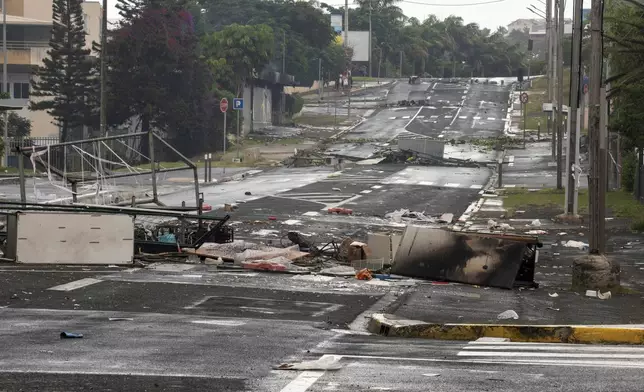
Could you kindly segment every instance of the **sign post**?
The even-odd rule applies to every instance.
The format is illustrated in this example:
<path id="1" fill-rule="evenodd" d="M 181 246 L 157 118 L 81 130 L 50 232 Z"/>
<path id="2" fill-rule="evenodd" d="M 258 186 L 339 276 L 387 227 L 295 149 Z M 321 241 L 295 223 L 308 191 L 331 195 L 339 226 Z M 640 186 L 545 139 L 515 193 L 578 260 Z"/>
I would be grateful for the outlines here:
<path id="1" fill-rule="evenodd" d="M 223 126 L 223 151 L 222 160 L 225 159 L 226 150 L 227 138 L 227 118 L 228 102 L 227 98 L 222 98 L 220 102 L 220 110 L 223 114 L 224 115 Z M 223 171 L 225 174 L 225 164 L 223 167 Z"/>
<path id="2" fill-rule="evenodd" d="M 526 147 L 526 129 L 527 111 L 526 104 L 528 103 L 529 97 L 527 93 L 528 92 L 525 92 L 521 93 L 520 98 L 523 114 L 523 142 L 524 150 Z"/>
<path id="3" fill-rule="evenodd" d="M 237 158 L 239 161 L 240 155 L 241 142 L 240 123 L 240 111 L 242 111 L 244 107 L 244 99 L 242 98 L 233 98 L 233 110 L 237 110 L 237 142 L 238 146 L 237 151 Z"/>

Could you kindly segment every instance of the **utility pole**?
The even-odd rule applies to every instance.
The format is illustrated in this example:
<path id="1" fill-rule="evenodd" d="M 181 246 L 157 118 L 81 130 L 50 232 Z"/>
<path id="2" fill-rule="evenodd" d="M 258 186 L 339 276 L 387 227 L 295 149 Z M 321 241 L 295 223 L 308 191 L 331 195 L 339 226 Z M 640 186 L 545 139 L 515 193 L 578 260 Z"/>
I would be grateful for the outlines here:
<path id="1" fill-rule="evenodd" d="M 589 150 L 590 170 L 588 179 L 589 183 L 590 236 L 589 241 L 589 254 L 602 254 L 605 250 L 605 237 L 604 233 L 605 219 L 605 188 L 603 184 L 606 160 L 605 140 L 601 141 L 600 117 L 602 88 L 601 90 L 602 52 L 602 0 L 592 0 L 591 11 L 591 60 L 589 78 L 589 132 L 590 146 Z"/>
<path id="2" fill-rule="evenodd" d="M 372 5 L 371 0 L 370 0 L 369 5 L 369 59 L 368 57 L 369 63 L 369 74 L 368 72 L 369 77 L 372 77 L 372 25 Z"/>
<path id="3" fill-rule="evenodd" d="M 399 77 L 402 78 L 402 74 L 403 60 L 403 51 L 400 51 L 400 58 L 399 73 Z"/>
<path id="4" fill-rule="evenodd" d="M 107 24 L 107 0 L 103 0 L 102 7 L 101 34 L 101 47 L 100 70 L 100 92 L 101 96 L 100 109 L 100 136 L 103 137 L 107 135 L 107 109 L 106 68 Z"/>
<path id="5" fill-rule="evenodd" d="M 553 106 L 552 119 L 552 144 L 551 148 L 553 161 L 556 161 L 557 119 L 557 111 L 558 107 L 557 105 L 556 88 L 558 80 L 557 76 L 559 71 L 558 62 L 558 49 L 559 31 L 558 12 L 559 14 L 558 0 L 554 0 L 554 16 L 552 21 L 553 33 L 551 39 L 552 69 L 552 76 L 551 93 Z"/>
<path id="6" fill-rule="evenodd" d="M 563 125 L 563 83 L 564 79 L 563 58 L 564 17 L 565 7 L 565 0 L 557 0 L 559 8 L 558 11 L 558 32 L 557 55 L 558 80 L 557 93 L 557 122 L 556 126 L 557 134 L 557 151 L 556 155 L 557 171 L 557 189 L 563 189 L 562 178 L 562 171 L 563 139 L 564 132 Z"/>
<path id="7" fill-rule="evenodd" d="M 570 97 L 568 117 L 570 119 L 569 124 L 568 141 L 566 157 L 566 171 L 567 175 L 566 188 L 566 201 L 565 212 L 569 215 L 577 215 L 577 203 L 576 203 L 578 191 L 575 179 L 575 172 L 578 165 L 578 160 L 576 155 L 577 149 L 577 131 L 579 124 L 579 120 L 578 116 L 580 99 L 581 69 L 580 59 L 582 39 L 582 14 L 583 0 L 574 0 L 573 15 L 572 59 L 571 68 Z"/>
<path id="8" fill-rule="evenodd" d="M 552 15 L 552 0 L 546 0 L 546 41 L 547 47 L 546 51 L 547 73 L 547 86 L 548 102 L 551 103 L 553 102 L 552 86 L 554 82 L 552 75 L 552 62 L 553 58 L 552 53 L 552 40 L 553 36 Z M 551 112 L 548 116 L 546 123 L 547 133 L 550 134 L 551 130 L 552 116 Z"/>
<path id="9" fill-rule="evenodd" d="M 322 78 L 322 59 L 320 56 L 318 63 L 318 82 L 319 86 L 318 87 L 319 95 L 319 99 L 322 100 L 323 94 L 323 88 L 324 84 Z"/>
<path id="10" fill-rule="evenodd" d="M 7 13 L 5 4 L 7 0 L 2 0 L 3 24 L 3 49 L 4 53 L 3 74 L 3 86 L 0 91 L 4 92 L 9 95 L 8 82 L 8 69 L 7 71 L 8 63 L 7 38 Z M 2 166 L 7 167 L 8 163 L 9 149 L 10 151 L 8 140 L 8 112 L 6 109 L 4 112 L 4 137 L 3 139 L 5 147 L 2 162 Z"/>

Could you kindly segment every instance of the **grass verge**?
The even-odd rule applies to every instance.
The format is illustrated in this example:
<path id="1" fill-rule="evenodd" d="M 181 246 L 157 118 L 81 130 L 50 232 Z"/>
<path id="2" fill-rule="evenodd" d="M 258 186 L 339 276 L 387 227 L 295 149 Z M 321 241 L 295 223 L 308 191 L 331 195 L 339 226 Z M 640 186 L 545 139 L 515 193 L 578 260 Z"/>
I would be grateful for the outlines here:
<path id="1" fill-rule="evenodd" d="M 541 77 L 533 80 L 532 87 L 527 90 L 529 96 L 529 100 L 526 106 L 526 129 L 537 129 L 540 125 L 542 133 L 547 132 L 547 117 L 543 111 L 543 103 L 547 101 L 548 94 L 547 91 L 547 77 Z M 566 68 L 564 71 L 564 89 L 563 96 L 565 105 L 569 101 L 570 89 L 570 68 Z M 523 119 L 521 119 L 520 124 L 521 130 L 523 127 Z"/>
<path id="2" fill-rule="evenodd" d="M 530 191 L 526 189 L 506 189 L 503 191 L 504 197 L 504 206 L 512 216 L 515 211 L 529 209 L 529 207 L 546 207 L 561 208 L 563 213 L 563 206 L 565 199 L 564 190 L 550 189 L 543 189 L 536 191 Z M 629 219 L 631 222 L 631 229 L 637 231 L 644 231 L 644 205 L 637 202 L 630 193 L 623 191 L 614 191 L 606 193 L 606 205 L 611 215 L 615 217 Z M 579 213 L 584 214 L 588 212 L 589 199 L 587 190 L 579 190 Z"/>

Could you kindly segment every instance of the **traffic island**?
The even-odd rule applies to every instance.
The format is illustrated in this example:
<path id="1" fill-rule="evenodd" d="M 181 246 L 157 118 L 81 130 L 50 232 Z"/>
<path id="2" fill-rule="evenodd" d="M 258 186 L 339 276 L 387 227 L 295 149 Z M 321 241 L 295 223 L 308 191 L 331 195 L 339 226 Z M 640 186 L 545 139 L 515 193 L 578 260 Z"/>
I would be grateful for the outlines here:
<path id="1" fill-rule="evenodd" d="M 470 341 L 483 337 L 507 338 L 514 342 L 566 343 L 583 344 L 644 344 L 644 325 L 638 326 L 610 325 L 524 325 L 502 324 L 440 324 L 400 318 L 390 314 L 373 314 L 368 327 L 370 332 L 384 336 L 396 337 Z"/>

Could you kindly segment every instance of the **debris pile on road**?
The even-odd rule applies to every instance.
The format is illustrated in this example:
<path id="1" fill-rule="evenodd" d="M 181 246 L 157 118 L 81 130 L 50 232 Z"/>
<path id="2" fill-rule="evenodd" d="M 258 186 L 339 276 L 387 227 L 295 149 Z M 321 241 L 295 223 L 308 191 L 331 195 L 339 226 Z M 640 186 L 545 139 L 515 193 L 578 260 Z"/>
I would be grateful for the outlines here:
<path id="1" fill-rule="evenodd" d="M 470 167 L 477 168 L 481 166 L 479 163 L 468 160 L 453 158 L 447 158 L 429 155 L 409 150 L 387 149 L 379 152 L 379 156 L 386 158 L 379 163 L 384 164 L 400 163 L 433 166 L 464 167 Z"/>
<path id="2" fill-rule="evenodd" d="M 432 223 L 437 223 L 439 222 L 437 218 L 431 217 L 426 215 L 422 212 L 411 211 L 407 209 L 400 209 L 393 212 L 385 214 L 385 218 L 397 223 L 417 221 Z"/>

